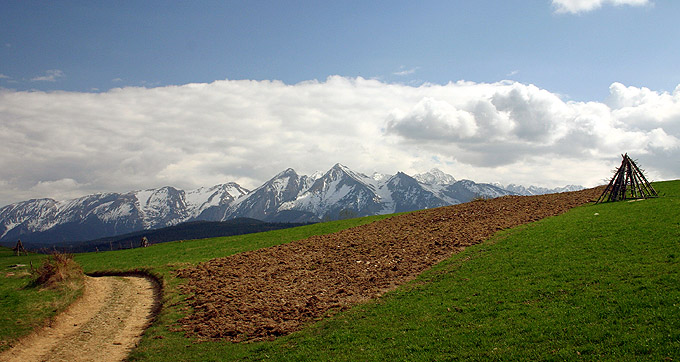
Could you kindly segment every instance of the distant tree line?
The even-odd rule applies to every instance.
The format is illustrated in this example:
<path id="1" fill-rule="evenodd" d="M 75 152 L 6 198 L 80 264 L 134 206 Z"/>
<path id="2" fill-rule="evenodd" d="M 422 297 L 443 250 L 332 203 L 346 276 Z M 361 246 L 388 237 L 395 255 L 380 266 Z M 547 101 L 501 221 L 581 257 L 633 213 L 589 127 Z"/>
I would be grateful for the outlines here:
<path id="1" fill-rule="evenodd" d="M 283 229 L 307 225 L 312 223 L 271 223 L 249 218 L 238 218 L 231 220 L 219 222 L 197 221 L 184 223 L 164 228 L 149 230 L 144 230 L 132 233 L 82 242 L 70 243 L 59 243 L 35 251 L 49 253 L 56 251 L 62 251 L 72 253 L 128 249 L 140 247 L 142 238 L 147 238 L 148 243 L 152 244 L 175 241 L 239 235 Z"/>

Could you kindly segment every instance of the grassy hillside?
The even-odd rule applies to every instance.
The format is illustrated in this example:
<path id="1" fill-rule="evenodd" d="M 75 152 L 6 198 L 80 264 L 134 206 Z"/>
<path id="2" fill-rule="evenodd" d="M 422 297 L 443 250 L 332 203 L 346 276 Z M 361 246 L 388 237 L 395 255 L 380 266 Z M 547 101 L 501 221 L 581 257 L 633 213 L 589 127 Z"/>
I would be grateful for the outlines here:
<path id="1" fill-rule="evenodd" d="M 442 263 L 415 282 L 377 301 L 318 324 L 298 334 L 270 343 L 262 343 L 243 350 L 239 358 L 246 360 L 331 360 L 335 361 L 372 360 L 605 360 L 678 360 L 680 356 L 680 182 L 654 184 L 664 196 L 660 199 L 581 207 L 563 215 L 499 234 L 492 241 L 472 247 Z"/>
<path id="2" fill-rule="evenodd" d="M 319 322 L 300 332 L 269 342 L 238 344 L 223 342 L 195 343 L 176 330 L 176 319 L 187 312 L 176 286 L 181 282 L 172 275 L 175 269 L 213 258 L 287 242 L 316 234 L 327 233 L 375 220 L 381 217 L 347 220 L 257 234 L 161 244 L 149 248 L 77 255 L 76 259 L 86 272 L 146 269 L 163 278 L 165 285 L 164 308 L 132 356 L 133 360 L 163 361 L 298 360 L 448 360 L 452 359 L 597 360 L 643 359 L 650 360 L 680 360 L 680 181 L 653 184 L 662 195 L 659 199 L 587 206 L 516 229 L 502 232 L 486 243 L 472 247 L 438 265 L 415 281 L 375 301 Z M 6 289 L 15 292 L 21 286 L 15 285 Z M 5 289 L 8 279 L 4 278 L 0 286 Z M 4 316 L 8 307 L 0 306 Z"/>

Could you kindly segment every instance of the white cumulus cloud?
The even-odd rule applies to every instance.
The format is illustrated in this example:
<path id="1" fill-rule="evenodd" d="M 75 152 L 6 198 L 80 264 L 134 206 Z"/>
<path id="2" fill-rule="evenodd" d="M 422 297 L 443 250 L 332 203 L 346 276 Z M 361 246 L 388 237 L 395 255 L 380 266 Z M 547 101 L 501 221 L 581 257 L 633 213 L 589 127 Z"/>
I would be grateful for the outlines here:
<path id="1" fill-rule="evenodd" d="M 415 105 L 411 111 L 404 115 L 394 114 L 390 115 L 387 127 L 388 132 L 400 134 L 404 135 L 408 138 L 429 140 L 434 139 L 438 139 L 446 141 L 467 139 L 475 135 L 477 131 L 477 126 L 472 114 L 464 110 L 457 109 L 449 103 L 431 98 L 425 97 Z"/>
<path id="2" fill-rule="evenodd" d="M 325 171 L 338 161 L 360 172 L 417 173 L 436 167 L 457 177 L 479 181 L 557 186 L 571 183 L 593 186 L 602 182 L 620 161 L 619 154 L 627 152 L 639 160 L 652 179 L 680 178 L 680 87 L 670 93 L 613 83 L 606 102 L 568 102 L 551 92 L 533 85 L 507 81 L 492 83 L 461 82 L 412 86 L 365 79 L 333 76 L 323 81 L 309 81 L 291 85 L 276 81 L 231 80 L 151 88 L 127 87 L 96 93 L 0 90 L 0 206 L 29 198 L 46 197 L 65 198 L 97 192 L 120 192 L 168 185 L 187 189 L 234 181 L 252 189 L 289 166 L 306 175 L 318 170 Z"/>
<path id="3" fill-rule="evenodd" d="M 617 6 L 625 5 L 636 6 L 641 6 L 650 4 L 650 0 L 553 0 L 552 3 L 555 8 L 557 13 L 572 13 L 574 14 L 592 11 L 597 9 L 606 4 Z"/>

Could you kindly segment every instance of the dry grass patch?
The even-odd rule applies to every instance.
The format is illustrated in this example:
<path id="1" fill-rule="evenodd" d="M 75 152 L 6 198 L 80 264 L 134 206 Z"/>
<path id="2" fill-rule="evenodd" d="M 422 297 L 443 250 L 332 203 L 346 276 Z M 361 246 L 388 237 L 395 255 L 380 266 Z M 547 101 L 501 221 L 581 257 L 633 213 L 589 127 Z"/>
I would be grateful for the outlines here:
<path id="1" fill-rule="evenodd" d="M 30 286 L 52 289 L 64 288 L 76 290 L 82 288 L 84 277 L 83 269 L 73 260 L 73 255 L 64 253 L 54 253 L 47 257 L 41 266 L 32 270 L 34 279 Z"/>

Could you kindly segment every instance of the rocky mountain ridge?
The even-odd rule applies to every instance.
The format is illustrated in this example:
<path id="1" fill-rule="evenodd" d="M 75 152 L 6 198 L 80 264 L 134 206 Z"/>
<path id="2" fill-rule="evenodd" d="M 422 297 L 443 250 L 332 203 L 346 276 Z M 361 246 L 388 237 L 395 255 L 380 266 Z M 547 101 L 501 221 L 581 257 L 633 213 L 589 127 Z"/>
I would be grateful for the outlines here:
<path id="1" fill-rule="evenodd" d="M 306 222 L 417 210 L 467 202 L 477 197 L 490 198 L 513 194 L 530 195 L 555 192 L 560 190 L 510 185 L 506 188 L 467 180 L 458 180 L 436 169 L 412 177 L 401 172 L 394 175 L 375 174 L 368 176 L 354 171 L 339 163 L 323 174 L 317 173 L 311 176 L 299 175 L 290 167 L 252 191 L 248 190 L 233 182 L 186 191 L 172 187 L 134 191 L 126 193 L 102 193 L 64 201 L 44 198 L 20 202 L 0 208 L 0 242 L 14 242 L 20 238 L 26 242 L 45 244 L 69 241 L 81 241 L 170 226 L 189 221 L 222 221 L 243 217 L 273 222 Z M 566 191 L 580 188 L 575 186 L 567 186 Z"/>

